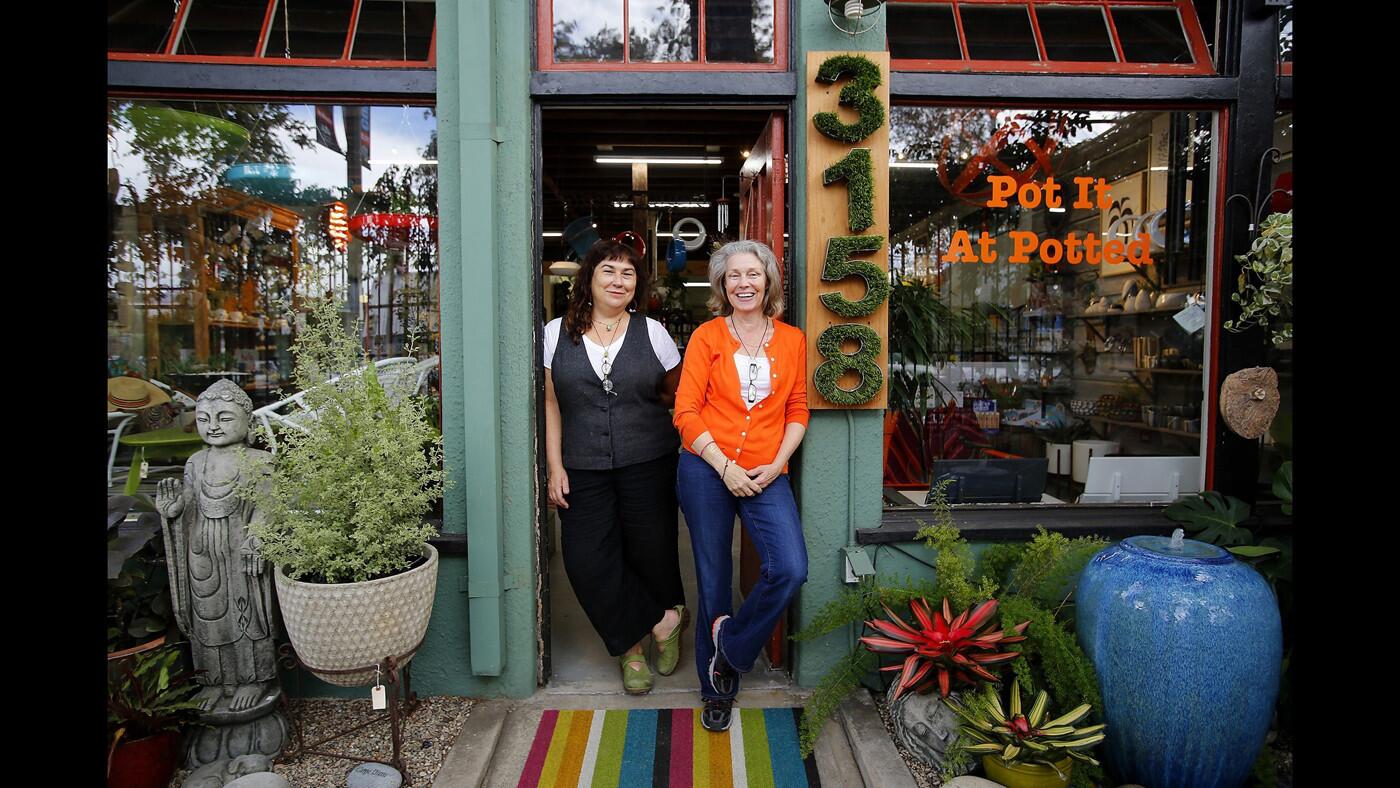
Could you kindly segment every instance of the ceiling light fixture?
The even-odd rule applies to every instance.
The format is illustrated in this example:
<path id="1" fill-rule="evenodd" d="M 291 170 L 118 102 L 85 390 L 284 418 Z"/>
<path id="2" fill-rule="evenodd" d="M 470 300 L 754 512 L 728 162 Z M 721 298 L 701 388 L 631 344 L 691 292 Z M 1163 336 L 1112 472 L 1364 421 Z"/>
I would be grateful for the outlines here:
<path id="1" fill-rule="evenodd" d="M 665 201 L 653 201 L 648 203 L 647 208 L 686 208 L 703 209 L 712 207 L 712 203 L 705 201 L 681 201 L 677 202 Z M 613 208 L 627 208 L 636 207 L 633 202 L 621 201 L 613 201 Z"/>
<path id="2" fill-rule="evenodd" d="M 560 231 L 542 231 L 542 237 L 562 237 L 563 233 Z"/>
<path id="3" fill-rule="evenodd" d="M 682 157 L 645 157 L 609 156 L 595 155 L 595 163 L 602 164 L 630 165 L 636 163 L 643 163 L 651 165 L 718 165 L 723 163 L 723 159 L 719 157 L 704 156 Z"/>

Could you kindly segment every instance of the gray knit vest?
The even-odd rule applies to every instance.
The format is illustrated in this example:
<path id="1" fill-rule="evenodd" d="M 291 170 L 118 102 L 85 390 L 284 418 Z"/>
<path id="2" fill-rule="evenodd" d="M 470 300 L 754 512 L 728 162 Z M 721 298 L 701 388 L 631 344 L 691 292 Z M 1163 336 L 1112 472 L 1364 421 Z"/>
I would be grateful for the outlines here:
<path id="1" fill-rule="evenodd" d="M 660 401 L 659 392 L 666 373 L 651 344 L 645 317 L 633 314 L 620 350 L 610 357 L 611 364 L 609 378 L 614 386 L 612 394 L 605 393 L 601 380 L 592 367 L 582 340 L 575 345 L 562 326 L 552 362 L 551 372 L 562 423 L 562 462 L 565 467 L 586 470 L 606 470 L 652 460 L 677 451 L 679 439 L 667 409 Z"/>

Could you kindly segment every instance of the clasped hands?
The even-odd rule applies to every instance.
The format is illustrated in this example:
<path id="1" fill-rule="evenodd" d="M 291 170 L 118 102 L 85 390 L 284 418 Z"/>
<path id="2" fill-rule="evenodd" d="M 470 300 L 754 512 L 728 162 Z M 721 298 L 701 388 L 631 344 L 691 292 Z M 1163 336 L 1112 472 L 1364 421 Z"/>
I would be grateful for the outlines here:
<path id="1" fill-rule="evenodd" d="M 730 461 L 722 468 L 721 477 L 729 491 L 736 496 L 749 497 L 759 494 L 782 473 L 782 465 L 776 462 L 757 466 L 751 469 L 745 469 L 736 462 Z"/>

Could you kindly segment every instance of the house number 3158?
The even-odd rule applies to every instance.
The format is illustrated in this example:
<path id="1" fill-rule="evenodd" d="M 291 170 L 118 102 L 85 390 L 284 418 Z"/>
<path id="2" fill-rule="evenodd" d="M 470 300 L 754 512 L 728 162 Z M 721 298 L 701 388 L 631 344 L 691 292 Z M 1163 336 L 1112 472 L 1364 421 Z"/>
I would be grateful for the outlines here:
<path id="1" fill-rule="evenodd" d="M 860 405 L 873 399 L 883 387 L 883 373 L 875 361 L 880 352 L 881 337 L 867 325 L 858 323 L 842 323 L 829 326 L 818 336 L 817 351 L 826 360 L 814 370 L 813 385 L 822 397 L 836 405 Z M 856 123 L 843 123 L 833 111 L 813 115 L 814 128 L 829 139 L 854 146 L 865 140 L 886 122 L 885 107 L 874 91 L 881 85 L 881 70 L 872 60 L 856 55 L 840 55 L 826 59 L 817 70 L 816 81 L 829 84 L 849 78 L 839 95 L 839 104 L 853 109 L 859 114 Z M 888 297 L 891 288 L 883 269 L 872 262 L 850 259 L 854 255 L 870 255 L 882 248 L 885 239 L 880 235 L 849 235 L 827 238 L 821 281 L 836 282 L 851 277 L 861 277 L 867 294 L 854 302 L 838 292 L 821 293 L 820 302 L 829 310 L 846 319 L 871 315 Z M 870 148 L 853 147 L 846 155 L 823 171 L 823 186 L 844 182 L 847 189 L 847 225 L 851 233 L 861 233 L 873 226 L 874 190 L 873 163 Z M 861 380 L 853 390 L 842 389 L 837 382 L 846 372 L 855 372 Z M 854 341 L 859 349 L 848 354 L 842 347 L 846 341 Z"/>

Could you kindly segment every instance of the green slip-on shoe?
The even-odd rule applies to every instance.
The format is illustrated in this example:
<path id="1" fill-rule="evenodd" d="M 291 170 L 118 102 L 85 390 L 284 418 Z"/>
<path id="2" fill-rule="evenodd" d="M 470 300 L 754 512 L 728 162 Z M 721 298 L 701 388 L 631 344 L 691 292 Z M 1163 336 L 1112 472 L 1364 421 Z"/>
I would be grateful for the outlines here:
<path id="1" fill-rule="evenodd" d="M 679 622 L 670 635 L 661 640 L 656 640 L 653 636 L 653 641 L 657 649 L 656 664 L 656 669 L 659 674 L 665 676 L 671 675 L 677 668 L 680 656 L 681 635 L 689 621 L 689 615 L 684 605 L 678 605 L 673 608 L 678 614 Z"/>
<path id="2" fill-rule="evenodd" d="M 619 657 L 619 661 L 621 666 L 624 691 L 628 694 L 635 695 L 646 694 L 650 692 L 654 685 L 654 677 L 649 667 L 644 652 L 635 654 L 626 654 Z"/>

